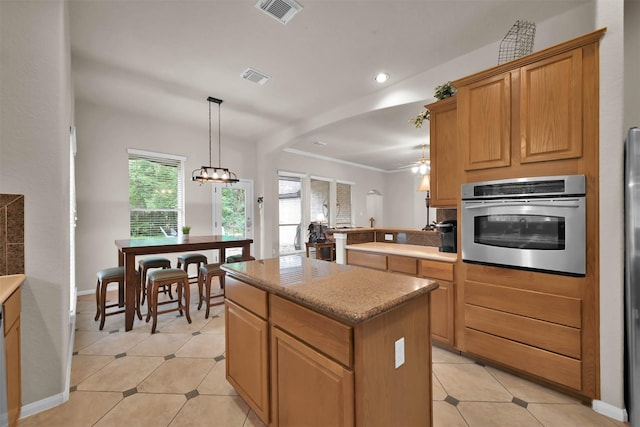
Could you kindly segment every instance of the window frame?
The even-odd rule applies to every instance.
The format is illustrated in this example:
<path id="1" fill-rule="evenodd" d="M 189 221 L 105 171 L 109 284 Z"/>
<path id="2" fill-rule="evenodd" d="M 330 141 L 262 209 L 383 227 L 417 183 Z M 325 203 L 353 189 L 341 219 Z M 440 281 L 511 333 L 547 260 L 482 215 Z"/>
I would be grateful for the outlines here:
<path id="1" fill-rule="evenodd" d="M 129 162 L 134 159 L 146 160 L 171 166 L 177 167 L 177 197 L 175 209 L 165 209 L 168 211 L 175 211 L 177 215 L 177 227 L 176 232 L 182 228 L 185 224 L 185 167 L 187 158 L 184 156 L 172 154 L 148 151 L 129 148 L 127 151 L 128 189 L 129 199 L 128 203 L 129 213 L 129 232 L 130 238 L 143 238 L 152 236 L 131 236 L 132 224 L 131 216 L 134 211 L 148 211 L 144 209 L 132 208 L 130 200 L 130 187 L 131 179 Z"/>

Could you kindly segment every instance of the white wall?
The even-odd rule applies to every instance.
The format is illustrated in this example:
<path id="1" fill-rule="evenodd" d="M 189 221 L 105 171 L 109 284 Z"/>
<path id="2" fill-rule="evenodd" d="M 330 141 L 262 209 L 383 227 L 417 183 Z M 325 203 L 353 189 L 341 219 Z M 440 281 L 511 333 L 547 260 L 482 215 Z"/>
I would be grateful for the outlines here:
<path id="1" fill-rule="evenodd" d="M 601 397 L 600 402 L 594 402 L 594 407 L 599 411 L 618 418 L 623 416 L 624 401 L 623 396 L 623 286 L 623 193 L 622 189 L 623 169 L 623 99 L 624 95 L 623 80 L 623 1 L 596 0 L 595 24 L 596 28 L 607 27 L 607 31 L 601 41 L 600 48 L 600 199 L 600 344 L 600 365 Z"/>
<path id="2" fill-rule="evenodd" d="M 212 184 L 201 185 L 191 181 L 191 172 L 204 164 L 208 164 L 208 121 L 204 120 L 200 128 L 189 127 L 182 124 L 157 120 L 78 100 L 76 104 L 77 150 L 76 164 L 77 186 L 77 284 L 79 291 L 93 291 L 95 287 L 95 275 L 98 270 L 117 265 L 117 251 L 114 240 L 129 238 L 128 185 L 128 148 L 186 156 L 185 179 L 185 219 L 187 224 L 192 225 L 192 234 L 211 234 L 213 230 L 212 219 Z M 222 143 L 222 166 L 229 168 L 238 174 L 239 178 L 255 179 L 255 148 L 253 144 L 225 139 L 223 122 Z M 213 139 L 215 153 L 213 163 L 217 165 L 217 134 Z M 206 94 L 202 95 L 203 112 L 207 109 Z M 203 252 L 212 259 L 213 251 Z M 170 254 L 170 259 L 174 259 L 177 254 Z"/>
<path id="3" fill-rule="evenodd" d="M 69 237 L 69 133 L 72 107 L 66 4 L 62 1 L 14 1 L 2 0 L 0 4 L 0 57 L 2 77 L 0 88 L 0 193 L 20 193 L 25 195 L 25 266 L 26 280 L 23 285 L 21 314 L 22 396 L 23 406 L 52 396 L 58 404 L 62 401 L 70 340 L 69 309 L 70 252 Z"/>

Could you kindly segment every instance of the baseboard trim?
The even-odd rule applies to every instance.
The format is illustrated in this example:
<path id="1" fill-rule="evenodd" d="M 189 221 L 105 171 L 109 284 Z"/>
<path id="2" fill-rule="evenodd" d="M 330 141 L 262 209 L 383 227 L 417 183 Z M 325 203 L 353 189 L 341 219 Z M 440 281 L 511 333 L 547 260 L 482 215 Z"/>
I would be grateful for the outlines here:
<path id="1" fill-rule="evenodd" d="M 61 404 L 66 401 L 64 397 L 65 393 L 60 393 L 41 400 L 22 406 L 20 419 L 27 417 L 52 408 Z"/>
<path id="2" fill-rule="evenodd" d="M 70 313 L 70 320 L 69 322 L 70 334 L 67 363 L 65 375 L 65 388 L 63 392 L 46 398 L 39 401 L 28 404 L 21 407 L 20 419 L 27 417 L 52 408 L 68 401 L 69 397 L 70 381 L 73 351 L 75 336 L 75 327 L 76 315 L 75 310 Z M 77 287 L 75 290 L 77 296 Z"/>
<path id="3" fill-rule="evenodd" d="M 613 419 L 623 422 L 628 422 L 628 414 L 625 408 L 619 408 L 610 404 L 600 400 L 592 400 L 592 408 L 594 411 Z"/>

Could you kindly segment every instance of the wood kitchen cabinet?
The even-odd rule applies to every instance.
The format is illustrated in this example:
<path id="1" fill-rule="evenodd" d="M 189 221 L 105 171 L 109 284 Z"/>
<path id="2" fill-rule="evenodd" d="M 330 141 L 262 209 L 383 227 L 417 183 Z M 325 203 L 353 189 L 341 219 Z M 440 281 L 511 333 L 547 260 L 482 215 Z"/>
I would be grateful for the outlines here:
<path id="1" fill-rule="evenodd" d="M 463 164 L 464 170 L 482 169 L 511 166 L 511 73 L 505 73 L 461 86 L 457 86 L 458 108 L 458 132 L 460 140 Z"/>
<path id="2" fill-rule="evenodd" d="M 20 296 L 20 288 L 17 288 L 3 304 L 4 322 L 4 326 L 6 370 L 6 379 L 9 426 L 17 426 L 21 408 L 21 364 L 20 341 L 20 309 L 21 305 Z"/>
<path id="3" fill-rule="evenodd" d="M 521 165 L 582 158 L 584 150 L 583 129 L 585 120 L 591 120 L 593 113 L 590 105 L 597 82 L 597 73 L 593 73 L 593 47 L 603 34 L 601 30 L 453 82 L 457 89 L 458 131 L 464 171 L 469 171 L 508 167 L 512 176 L 535 176 L 541 173 Z M 584 61 L 585 52 L 589 59 Z"/>
<path id="4" fill-rule="evenodd" d="M 599 42 L 606 30 L 601 29 L 452 82 L 457 89 L 458 134 L 462 161 L 460 183 L 527 177 L 584 174 L 586 182 L 586 240 L 585 251 L 587 270 L 584 277 L 571 277 L 458 262 L 456 272 L 456 349 L 516 371 L 532 379 L 544 382 L 590 399 L 599 399 L 599 330 L 598 315 L 600 282 L 598 237 L 599 233 Z"/>
<path id="5" fill-rule="evenodd" d="M 305 426 L 309 427 L 390 425 L 409 426 L 432 426 L 430 294 L 436 286 L 431 282 L 404 275 L 393 275 L 371 269 L 361 269 L 293 256 L 287 260 L 278 258 L 223 265 L 227 275 L 225 311 L 227 320 L 226 343 L 227 379 L 267 426 Z"/>
<path id="6" fill-rule="evenodd" d="M 430 279 L 436 281 L 439 287 L 431 293 L 431 309 L 430 313 L 432 340 L 450 347 L 455 348 L 455 285 L 455 278 L 454 273 L 455 263 L 422 259 L 404 256 L 381 253 L 367 252 L 359 250 L 347 249 L 347 264 L 377 269 L 386 269 L 390 272 L 406 274 Z"/>
<path id="7" fill-rule="evenodd" d="M 581 158 L 582 151 L 582 49 L 578 48 L 520 68 L 520 94 L 519 98 L 520 120 L 520 163 L 526 163 L 575 158 Z"/>
<path id="8" fill-rule="evenodd" d="M 352 347 L 352 328 L 276 296 L 271 296 L 271 316 L 272 394 L 272 420 L 274 425 L 285 426 L 309 425 L 311 419 L 316 426 L 351 426 L 354 422 L 354 381 Z"/>
<path id="9" fill-rule="evenodd" d="M 432 340 L 454 348 L 455 343 L 454 322 L 454 305 L 455 301 L 454 296 L 454 264 L 429 260 L 419 260 L 419 272 L 420 276 L 434 280 L 436 280 L 439 286 L 436 290 L 432 292 L 431 301 L 431 322 Z"/>
<path id="10" fill-rule="evenodd" d="M 266 320 L 267 312 L 267 297 L 266 292 L 239 282 L 229 281 L 225 287 L 226 301 L 225 305 L 226 343 L 226 378 L 240 394 L 259 417 L 267 424 L 269 419 L 269 361 L 268 324 Z"/>
<path id="11" fill-rule="evenodd" d="M 430 163 L 431 167 L 430 176 L 430 204 L 434 207 L 456 207 L 459 196 L 460 184 L 459 170 L 460 164 L 459 153 L 457 115 L 457 97 L 451 97 L 426 106 L 430 112 Z"/>

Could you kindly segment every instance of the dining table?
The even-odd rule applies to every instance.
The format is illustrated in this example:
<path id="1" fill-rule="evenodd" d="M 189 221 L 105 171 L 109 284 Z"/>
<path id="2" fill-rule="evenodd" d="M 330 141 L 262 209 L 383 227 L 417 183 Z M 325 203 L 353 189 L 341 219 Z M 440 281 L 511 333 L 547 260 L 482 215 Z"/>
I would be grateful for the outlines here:
<path id="1" fill-rule="evenodd" d="M 139 280 L 136 265 L 136 257 L 145 255 L 208 250 L 219 250 L 219 259 L 222 264 L 226 260 L 225 251 L 229 248 L 241 248 L 243 259 L 250 257 L 250 246 L 253 240 L 248 238 L 222 235 L 179 235 L 177 236 L 150 238 L 134 238 L 115 240 L 115 244 L 118 250 L 118 265 L 125 267 L 124 296 L 125 324 L 125 331 L 132 330 L 134 321 L 136 298 L 136 281 Z"/>

